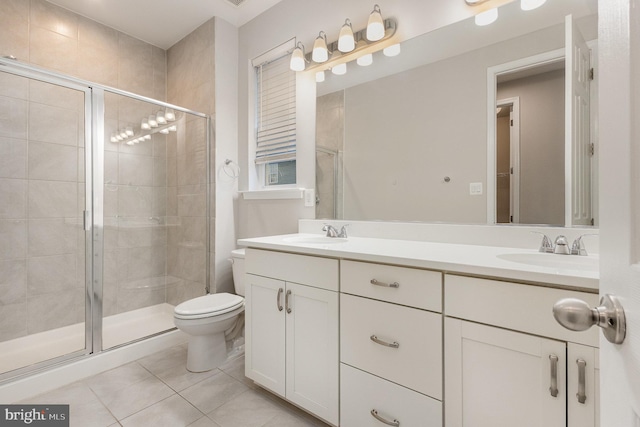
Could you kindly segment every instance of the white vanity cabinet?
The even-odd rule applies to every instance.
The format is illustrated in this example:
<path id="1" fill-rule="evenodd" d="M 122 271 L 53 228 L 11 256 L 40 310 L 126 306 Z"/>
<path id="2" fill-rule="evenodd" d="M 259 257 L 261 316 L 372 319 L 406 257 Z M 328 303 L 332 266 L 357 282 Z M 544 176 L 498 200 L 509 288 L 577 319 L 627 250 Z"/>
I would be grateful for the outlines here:
<path id="1" fill-rule="evenodd" d="M 438 272 L 370 263 L 341 260 L 340 332 L 341 352 L 341 426 L 350 427 L 392 425 L 442 427 L 442 274 Z"/>
<path id="2" fill-rule="evenodd" d="M 246 279 L 245 375 L 260 385 L 334 425 L 339 425 L 339 336 L 338 260 L 252 249 L 248 249 L 245 257 Z"/>
<path id="3" fill-rule="evenodd" d="M 598 332 L 594 329 L 579 333 L 566 330 L 556 323 L 551 313 L 553 303 L 562 298 L 573 297 L 582 299 L 595 306 L 598 298 L 596 294 L 445 274 L 445 415 L 446 427 L 466 427 L 496 425 L 527 427 L 591 427 L 597 425 L 597 360 Z"/>

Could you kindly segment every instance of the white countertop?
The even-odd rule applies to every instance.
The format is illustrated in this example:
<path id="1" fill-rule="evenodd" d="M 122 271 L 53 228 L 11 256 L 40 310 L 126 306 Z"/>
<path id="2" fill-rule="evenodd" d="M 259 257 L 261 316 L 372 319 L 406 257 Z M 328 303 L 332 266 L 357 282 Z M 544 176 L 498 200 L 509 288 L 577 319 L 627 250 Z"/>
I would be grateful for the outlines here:
<path id="1" fill-rule="evenodd" d="M 375 262 L 437 270 L 449 273 L 458 273 L 495 278 L 500 278 L 594 291 L 599 289 L 598 256 L 579 257 L 574 255 L 541 254 L 535 249 L 523 249 L 499 247 L 372 238 L 350 237 L 343 243 L 303 243 L 286 241 L 302 237 L 321 237 L 316 234 L 292 234 L 255 238 L 239 239 L 237 244 L 247 247 L 321 256 Z M 521 257 L 526 261 L 529 257 L 543 260 L 546 266 L 508 260 L 499 257 L 504 256 L 516 258 Z M 586 268 L 581 267 L 580 263 L 589 263 L 593 264 Z"/>

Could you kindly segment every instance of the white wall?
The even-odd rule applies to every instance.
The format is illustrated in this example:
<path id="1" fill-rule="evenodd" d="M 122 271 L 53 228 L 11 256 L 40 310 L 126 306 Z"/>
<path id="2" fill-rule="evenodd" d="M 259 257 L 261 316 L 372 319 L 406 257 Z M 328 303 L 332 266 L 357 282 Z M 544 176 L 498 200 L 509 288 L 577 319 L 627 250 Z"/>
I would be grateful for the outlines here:
<path id="1" fill-rule="evenodd" d="M 329 40 L 335 40 L 346 17 L 350 18 L 355 29 L 363 28 L 373 7 L 373 2 L 361 0 L 326 0 L 321 2 L 312 0 L 284 0 L 275 6 L 240 28 L 239 41 L 238 91 L 239 95 L 238 116 L 238 158 L 243 171 L 239 184 L 242 191 L 249 188 L 248 170 L 255 167 L 250 161 L 248 153 L 248 142 L 250 138 L 251 121 L 248 113 L 249 109 L 251 59 L 295 37 L 309 48 L 320 30 L 326 31 Z M 462 1 L 440 0 L 405 0 L 401 2 L 388 0 L 379 2 L 384 17 L 394 17 L 398 22 L 397 40 L 405 40 L 435 29 L 461 20 L 473 15 L 484 7 L 470 8 Z M 239 237 L 254 236 L 297 231 L 297 218 L 314 218 L 314 207 L 305 208 L 302 200 L 243 201 L 239 202 Z M 298 171 L 304 173 L 299 178 L 299 186 L 314 187 L 315 169 L 313 150 L 315 130 L 315 113 L 312 118 L 306 115 L 298 124 L 299 143 L 302 148 L 303 160 L 299 160 Z M 298 101 L 303 109 L 315 112 L 315 84 L 302 83 L 308 87 L 308 92 L 298 94 Z M 495 0 L 491 6 L 510 2 L 508 0 Z M 301 77 L 308 73 L 300 73 L 300 79 L 310 83 L 310 77 Z"/>
<path id="2" fill-rule="evenodd" d="M 237 94 L 238 84 L 238 29 L 224 20 L 215 18 L 215 106 L 214 127 L 215 162 L 212 166 L 215 175 L 215 205 L 213 210 L 216 218 L 215 225 L 214 242 L 211 246 L 215 252 L 212 258 L 215 265 L 211 270 L 215 272 L 215 292 L 233 292 L 231 264 L 228 260 L 231 250 L 236 249 L 237 229 L 236 215 L 238 191 L 237 180 L 229 176 L 234 174 L 237 170 L 238 160 L 237 156 L 238 122 L 236 113 L 238 104 Z M 233 162 L 224 169 L 226 158 Z"/>

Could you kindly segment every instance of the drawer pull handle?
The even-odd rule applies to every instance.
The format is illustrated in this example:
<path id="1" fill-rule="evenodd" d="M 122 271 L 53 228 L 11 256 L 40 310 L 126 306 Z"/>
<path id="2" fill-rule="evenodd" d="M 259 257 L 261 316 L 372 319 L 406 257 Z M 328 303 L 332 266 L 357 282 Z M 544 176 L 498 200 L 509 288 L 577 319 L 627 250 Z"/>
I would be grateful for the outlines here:
<path id="1" fill-rule="evenodd" d="M 376 409 L 372 409 L 371 411 L 371 415 L 379 421 L 385 424 L 391 426 L 397 427 L 401 426 L 399 421 L 395 419 L 392 421 L 390 421 L 386 419 L 379 415 Z"/>
<path id="2" fill-rule="evenodd" d="M 549 390 L 552 397 L 557 397 L 558 395 L 558 356 L 551 354 L 553 355 L 549 355 L 550 363 L 550 385 Z"/>
<path id="3" fill-rule="evenodd" d="M 277 297 L 277 305 L 278 311 L 282 311 L 283 309 L 283 307 L 281 301 L 281 297 L 283 292 L 283 288 L 279 288 L 278 290 Z"/>
<path id="4" fill-rule="evenodd" d="M 580 404 L 585 404 L 587 398 L 586 393 L 586 377 L 585 379 L 586 373 L 586 361 L 582 359 L 578 359 L 576 362 L 578 366 L 578 392 L 576 395 L 577 399 Z"/>
<path id="5" fill-rule="evenodd" d="M 399 288 L 399 286 L 400 286 L 398 282 L 389 283 L 379 282 L 379 281 L 375 279 L 371 279 L 370 282 L 372 284 L 377 286 L 393 288 Z"/>
<path id="6" fill-rule="evenodd" d="M 376 335 L 371 335 L 370 337 L 371 341 L 384 346 L 392 348 L 399 348 L 399 343 L 397 342 L 390 343 L 379 339 Z"/>
<path id="7" fill-rule="evenodd" d="M 287 290 L 286 294 L 285 295 L 285 300 L 286 312 L 291 314 L 292 310 L 289 303 L 289 298 L 292 292 L 290 291 L 292 290 Z"/>

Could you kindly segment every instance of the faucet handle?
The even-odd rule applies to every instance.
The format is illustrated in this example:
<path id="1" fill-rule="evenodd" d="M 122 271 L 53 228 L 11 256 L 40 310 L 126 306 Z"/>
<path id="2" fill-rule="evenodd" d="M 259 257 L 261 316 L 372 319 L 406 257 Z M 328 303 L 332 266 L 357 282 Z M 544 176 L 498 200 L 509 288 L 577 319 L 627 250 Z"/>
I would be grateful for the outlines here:
<path id="1" fill-rule="evenodd" d="M 586 236 L 594 236 L 598 234 L 591 233 L 587 233 L 589 234 L 584 234 L 577 237 L 573 242 L 571 249 L 571 254 L 574 255 L 587 256 L 588 254 L 584 245 L 582 238 Z"/>
<path id="2" fill-rule="evenodd" d="M 342 226 L 338 235 L 338 237 L 343 238 L 348 238 L 347 227 L 349 227 L 350 224 L 346 224 Z"/>
<path id="3" fill-rule="evenodd" d="M 322 229 L 322 231 L 326 232 L 326 237 L 330 237 L 335 238 L 333 237 L 338 237 L 338 233 L 335 227 L 331 225 L 327 224 L 326 223 Z"/>
<path id="4" fill-rule="evenodd" d="M 569 255 L 571 252 L 568 245 L 568 241 L 567 239 L 564 235 L 560 235 L 556 237 L 554 244 L 554 248 L 553 253 L 558 254 Z"/>
<path id="5" fill-rule="evenodd" d="M 539 252 L 546 253 L 553 253 L 554 251 L 554 246 L 551 241 L 549 237 L 545 234 L 540 232 L 535 231 L 531 231 L 531 233 L 536 234 L 542 235 L 543 236 L 541 244 L 539 248 Z"/>

